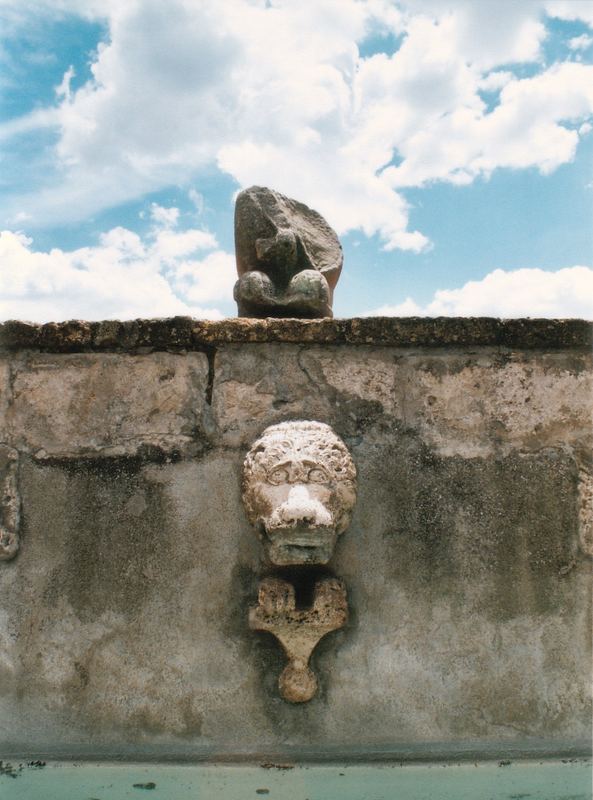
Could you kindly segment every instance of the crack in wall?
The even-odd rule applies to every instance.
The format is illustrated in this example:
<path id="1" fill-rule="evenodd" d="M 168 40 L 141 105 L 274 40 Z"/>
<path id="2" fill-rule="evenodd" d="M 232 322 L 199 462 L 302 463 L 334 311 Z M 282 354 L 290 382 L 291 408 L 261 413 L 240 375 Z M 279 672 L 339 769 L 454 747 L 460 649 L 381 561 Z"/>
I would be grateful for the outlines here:
<path id="1" fill-rule="evenodd" d="M 208 364 L 208 374 L 205 392 L 205 401 L 208 406 L 212 406 L 215 375 L 215 361 L 217 349 L 214 345 L 209 347 L 205 347 L 203 351 L 207 358 Z"/>

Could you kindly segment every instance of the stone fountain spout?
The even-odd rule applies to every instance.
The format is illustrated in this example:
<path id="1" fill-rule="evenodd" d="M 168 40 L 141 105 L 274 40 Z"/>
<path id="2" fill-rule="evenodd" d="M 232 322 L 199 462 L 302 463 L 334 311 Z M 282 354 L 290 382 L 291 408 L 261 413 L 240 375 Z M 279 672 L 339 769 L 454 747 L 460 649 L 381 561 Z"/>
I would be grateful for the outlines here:
<path id="1" fill-rule="evenodd" d="M 327 424 L 311 421 L 292 421 L 270 426 L 253 445 L 245 460 L 243 475 L 243 500 L 249 520 L 259 532 L 263 544 L 265 565 L 276 569 L 317 567 L 329 563 L 338 537 L 347 529 L 356 497 L 356 469 L 347 447 Z M 297 610 L 294 585 L 283 575 L 267 576 L 259 583 L 258 605 L 249 610 L 250 629 L 270 632 L 279 640 L 289 660 L 279 679 L 279 691 L 285 700 L 295 703 L 310 701 L 317 691 L 318 681 L 309 664 L 310 655 L 322 637 L 346 624 L 348 617 L 346 587 L 342 581 L 331 576 L 316 580 L 311 607 Z"/>

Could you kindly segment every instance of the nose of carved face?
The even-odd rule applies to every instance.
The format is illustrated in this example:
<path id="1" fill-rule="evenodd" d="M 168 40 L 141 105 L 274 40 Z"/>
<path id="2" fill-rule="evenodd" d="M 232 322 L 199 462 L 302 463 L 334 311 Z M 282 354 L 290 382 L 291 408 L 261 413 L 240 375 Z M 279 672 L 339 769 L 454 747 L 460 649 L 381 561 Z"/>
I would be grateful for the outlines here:
<path id="1" fill-rule="evenodd" d="M 291 487 L 287 499 L 273 511 L 265 526 L 268 539 L 267 544 L 268 556 L 271 562 L 279 566 L 305 564 L 326 564 L 331 556 L 335 542 L 336 534 L 334 523 L 331 513 L 319 500 L 312 496 L 305 485 L 296 485 Z"/>
<path id="2" fill-rule="evenodd" d="M 330 513 L 320 501 L 311 496 L 305 484 L 291 487 L 287 500 L 275 509 L 270 518 L 268 529 L 289 527 L 294 528 L 301 527 L 306 528 L 331 525 L 332 521 Z"/>

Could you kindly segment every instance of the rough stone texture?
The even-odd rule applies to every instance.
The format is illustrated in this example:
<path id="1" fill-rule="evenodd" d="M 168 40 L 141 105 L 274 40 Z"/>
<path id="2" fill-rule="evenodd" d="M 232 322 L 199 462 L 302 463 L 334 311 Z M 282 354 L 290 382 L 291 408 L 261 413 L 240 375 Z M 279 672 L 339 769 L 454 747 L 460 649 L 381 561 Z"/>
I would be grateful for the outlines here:
<path id="1" fill-rule="evenodd" d="M 402 758 L 466 753 L 585 752 L 591 745 L 591 610 L 590 504 L 592 366 L 589 323 L 574 321 L 421 320 L 275 321 L 212 323 L 177 321 L 40 326 L 13 323 L 3 326 L 5 367 L 0 370 L 1 445 L 20 451 L 21 548 L 15 559 L 0 564 L 0 756 L 216 757 L 224 754 L 389 753 Z M 321 641 L 310 658 L 320 686 L 311 702 L 292 706 L 277 696 L 283 657 L 272 635 L 249 630 L 247 616 L 263 577 L 259 546 L 241 502 L 241 475 L 246 452 L 267 426 L 290 419 L 313 419 L 330 424 L 350 449 L 358 472 L 358 497 L 348 533 L 339 539 L 330 568 L 319 568 L 318 578 L 339 575 L 348 587 L 349 622 Z M 310 591 L 294 574 L 297 595 Z"/>
<path id="2" fill-rule="evenodd" d="M 281 578 L 269 577 L 260 583 L 258 589 L 258 605 L 249 610 L 249 625 L 252 630 L 269 632 L 279 640 L 289 660 L 279 677 L 280 694 L 286 700 L 293 703 L 308 702 L 314 697 L 318 687 L 317 678 L 309 666 L 309 659 L 315 647 L 324 636 L 343 627 L 347 623 L 348 614 L 345 584 L 335 578 L 323 578 L 315 583 L 310 605 L 304 609 L 296 609 L 296 590 L 291 583 Z"/>
<path id="3" fill-rule="evenodd" d="M 90 322 L 76 320 L 41 325 L 17 321 L 0 322 L 0 350 L 11 352 L 23 349 L 57 352 L 164 350 L 173 351 L 202 350 L 230 343 L 259 343 L 282 342 L 321 344 L 343 344 L 403 347 L 497 346 L 524 349 L 541 348 L 552 350 L 569 348 L 590 351 L 593 345 L 593 323 L 583 320 L 465 318 L 413 318 L 376 317 L 343 319 L 229 319 L 221 321 L 194 320 L 188 317 L 177 317 L 168 319 Z"/>
<path id="4" fill-rule="evenodd" d="M 20 498 L 18 487 L 18 451 L 0 444 L 0 561 L 10 560 L 16 556 L 19 546 Z"/>
<path id="5" fill-rule="evenodd" d="M 302 204 L 268 188 L 254 186 L 238 194 L 235 209 L 235 244 L 237 267 L 239 277 L 234 290 L 240 317 L 331 317 L 333 294 L 343 264 L 343 252 L 337 236 L 321 215 Z"/>
<path id="6" fill-rule="evenodd" d="M 583 552 L 590 556 L 593 556 L 593 478 L 590 468 L 581 468 L 579 475 L 579 530 L 580 542 Z"/>
<path id="7" fill-rule="evenodd" d="M 72 354 L 57 360 L 46 354 L 28 354 L 13 366 L 11 402 L 5 416 L 8 438 L 20 451 L 32 453 L 38 459 L 49 458 L 95 457 L 141 455 L 150 448 L 165 455 L 177 457 L 203 447 L 202 419 L 208 378 L 208 365 L 205 355 L 194 353 L 186 355 L 155 353 L 151 356 L 110 354 Z"/>

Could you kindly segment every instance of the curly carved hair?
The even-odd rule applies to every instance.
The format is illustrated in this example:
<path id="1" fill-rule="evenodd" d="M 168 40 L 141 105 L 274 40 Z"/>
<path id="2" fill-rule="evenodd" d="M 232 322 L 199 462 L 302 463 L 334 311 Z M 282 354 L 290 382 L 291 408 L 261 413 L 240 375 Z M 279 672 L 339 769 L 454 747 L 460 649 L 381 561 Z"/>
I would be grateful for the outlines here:
<path id="1" fill-rule="evenodd" d="M 345 480 L 354 481 L 356 477 L 356 467 L 346 446 L 328 424 L 315 421 L 289 421 L 273 425 L 266 428 L 247 454 L 244 464 L 244 482 L 252 477 L 258 480 L 265 480 L 268 470 L 292 453 L 301 458 L 309 457 L 313 461 L 321 463 L 335 475 L 336 480 L 341 481 Z"/>

